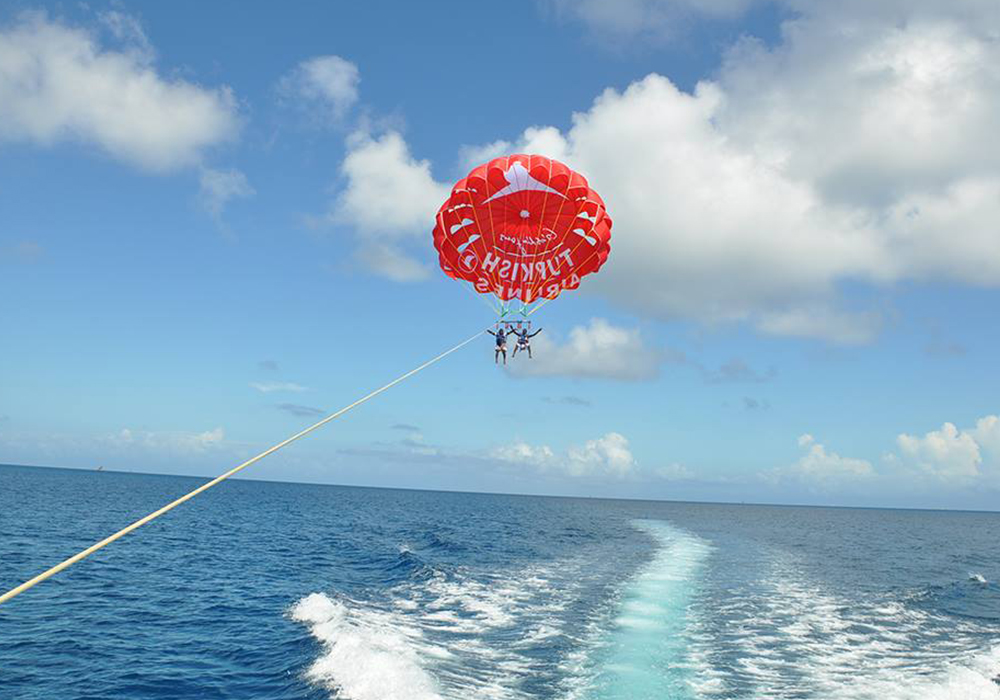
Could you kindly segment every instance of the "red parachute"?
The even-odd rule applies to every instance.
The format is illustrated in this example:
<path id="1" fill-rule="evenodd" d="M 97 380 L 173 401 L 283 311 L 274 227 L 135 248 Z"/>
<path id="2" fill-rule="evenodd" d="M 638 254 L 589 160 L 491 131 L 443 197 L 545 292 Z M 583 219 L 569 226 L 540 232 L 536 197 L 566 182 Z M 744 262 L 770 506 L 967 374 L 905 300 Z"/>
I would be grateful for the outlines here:
<path id="1" fill-rule="evenodd" d="M 517 299 L 527 306 L 540 298 L 554 299 L 564 290 L 577 288 L 583 276 L 598 271 L 609 256 L 611 223 L 603 201 L 583 176 L 558 161 L 541 156 L 520 154 L 496 158 L 474 169 L 454 186 L 450 197 L 439 209 L 433 235 L 442 270 L 450 277 L 470 282 L 478 293 L 496 295 L 502 302 Z"/>

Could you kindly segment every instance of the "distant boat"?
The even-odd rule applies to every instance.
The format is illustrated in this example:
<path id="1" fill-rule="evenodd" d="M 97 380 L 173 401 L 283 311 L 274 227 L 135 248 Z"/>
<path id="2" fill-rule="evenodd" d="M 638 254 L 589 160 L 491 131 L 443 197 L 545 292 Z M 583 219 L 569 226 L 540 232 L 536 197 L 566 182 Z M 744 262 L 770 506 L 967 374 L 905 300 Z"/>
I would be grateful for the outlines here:
<path id="1" fill-rule="evenodd" d="M 99 466 L 94 470 L 99 472 L 104 470 L 104 466 Z"/>

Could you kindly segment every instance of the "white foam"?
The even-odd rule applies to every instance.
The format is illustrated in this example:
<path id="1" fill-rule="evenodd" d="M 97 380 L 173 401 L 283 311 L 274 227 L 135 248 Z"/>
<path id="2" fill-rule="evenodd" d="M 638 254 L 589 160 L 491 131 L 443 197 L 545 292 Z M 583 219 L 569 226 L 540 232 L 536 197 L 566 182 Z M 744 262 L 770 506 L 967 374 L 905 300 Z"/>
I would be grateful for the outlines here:
<path id="1" fill-rule="evenodd" d="M 842 700 L 1000 700 L 1000 687 L 994 679 L 1000 674 L 1000 646 L 988 652 L 974 656 L 971 660 L 954 662 L 925 678 L 915 678 L 911 668 L 901 671 L 886 671 L 872 678 L 863 678 L 839 690 L 829 697 Z"/>
<path id="2" fill-rule="evenodd" d="M 561 631 L 553 626 L 545 624 L 541 624 L 535 628 L 529 630 L 522 639 L 516 643 L 520 646 L 531 646 L 543 641 L 563 635 Z"/>
<path id="3" fill-rule="evenodd" d="M 983 640 L 997 631 L 979 626 L 976 622 L 939 618 L 929 612 L 897 601 L 867 602 L 842 599 L 808 579 L 790 556 L 774 555 L 769 572 L 750 589 L 729 592 L 710 612 L 712 617 L 698 620 L 691 655 L 698 665 L 699 682 L 694 686 L 699 698 L 732 697 L 734 688 L 740 688 L 738 696 L 760 699 L 803 697 L 831 700 L 1000 700 L 1000 687 L 993 680 L 1000 671 L 1000 647 L 983 653 Z M 722 657 L 736 660 L 718 667 L 712 660 Z M 718 619 L 727 620 L 724 626 L 712 624 Z"/>
<path id="4" fill-rule="evenodd" d="M 372 613 L 359 613 L 321 593 L 314 593 L 299 601 L 291 610 L 292 618 L 308 625 L 313 636 L 324 645 L 324 653 L 313 663 L 308 672 L 309 678 L 355 700 L 440 700 L 441 696 L 434 680 L 423 668 L 420 653 L 430 651 L 430 646 L 422 643 L 420 631 L 394 625 L 391 620 Z M 437 649 L 433 655 L 440 656 L 444 651 Z"/>
<path id="5" fill-rule="evenodd" d="M 373 602 L 338 599 L 319 593 L 305 597 L 290 610 L 294 619 L 308 625 L 313 635 L 324 644 L 323 653 L 308 671 L 308 678 L 333 690 L 333 697 L 356 700 L 437 699 L 515 700 L 532 696 L 519 689 L 522 683 L 554 670 L 550 659 L 540 657 L 532 648 L 564 636 L 565 616 L 560 614 L 586 583 L 585 559 L 560 561 L 547 565 L 535 565 L 493 576 L 462 571 L 436 575 L 428 580 L 403 584 L 389 591 L 385 599 Z"/>

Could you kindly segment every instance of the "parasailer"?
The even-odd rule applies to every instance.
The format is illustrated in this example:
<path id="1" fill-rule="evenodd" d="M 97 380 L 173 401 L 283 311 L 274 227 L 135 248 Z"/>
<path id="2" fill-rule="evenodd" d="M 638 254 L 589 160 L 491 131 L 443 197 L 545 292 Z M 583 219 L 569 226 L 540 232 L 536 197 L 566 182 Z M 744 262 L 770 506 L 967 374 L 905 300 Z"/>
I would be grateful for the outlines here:
<path id="1" fill-rule="evenodd" d="M 524 318 L 566 290 L 576 289 L 584 276 L 597 272 L 609 257 L 612 222 L 600 197 L 589 185 L 585 177 L 556 160 L 538 155 L 518 154 L 496 158 L 475 168 L 455 185 L 448 200 L 438 210 L 433 238 L 443 273 L 454 279 L 469 283 L 475 292 L 496 299 L 495 309 L 502 323 L 509 314 L 518 313 Z M 506 335 L 496 331 L 496 362 L 502 352 L 506 362 Z M 520 302 L 520 309 L 511 309 L 513 302 Z"/>
<path id="2" fill-rule="evenodd" d="M 506 325 L 498 327 L 497 331 L 487 330 L 486 332 L 495 336 L 496 345 L 495 352 L 495 363 L 499 363 L 499 356 L 503 354 L 503 364 L 507 365 L 506 342 Z"/>
<path id="3" fill-rule="evenodd" d="M 542 331 L 541 327 L 533 332 L 530 332 L 530 321 L 529 326 L 524 328 L 514 329 L 513 332 L 517 339 L 514 349 L 512 353 L 512 357 L 516 357 L 518 350 L 527 351 L 529 359 L 532 359 L 530 339 Z"/>

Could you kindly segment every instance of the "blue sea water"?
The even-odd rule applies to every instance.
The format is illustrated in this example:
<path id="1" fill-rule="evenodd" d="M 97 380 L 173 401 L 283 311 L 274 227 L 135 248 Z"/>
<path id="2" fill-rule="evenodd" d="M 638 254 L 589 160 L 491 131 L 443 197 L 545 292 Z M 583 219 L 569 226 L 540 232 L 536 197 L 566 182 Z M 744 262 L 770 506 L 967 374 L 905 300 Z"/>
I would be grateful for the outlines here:
<path id="1" fill-rule="evenodd" d="M 335 487 L 233 480 L 213 489 L 0 608 L 0 699 L 62 698 L 204 698 L 405 700 L 554 698 L 563 700 L 777 698 L 924 700 L 1000 699 L 1000 514 L 784 507 L 552 498 Z M 0 589 L 5 590 L 201 483 L 194 478 L 0 466 Z"/>

